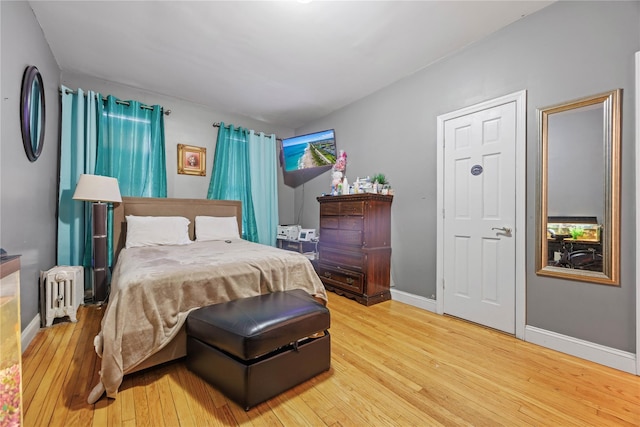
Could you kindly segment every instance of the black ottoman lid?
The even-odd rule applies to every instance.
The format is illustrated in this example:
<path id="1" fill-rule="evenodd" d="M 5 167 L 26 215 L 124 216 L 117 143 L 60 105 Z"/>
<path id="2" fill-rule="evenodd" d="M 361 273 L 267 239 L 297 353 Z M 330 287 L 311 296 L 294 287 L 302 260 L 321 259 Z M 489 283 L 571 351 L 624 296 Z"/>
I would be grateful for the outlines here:
<path id="1" fill-rule="evenodd" d="M 278 348 L 330 328 L 330 317 L 329 310 L 305 291 L 300 289 L 265 294 L 212 305 L 192 311 L 187 318 L 186 334 L 221 350 L 225 351 L 245 360 L 249 360 L 271 352 Z"/>

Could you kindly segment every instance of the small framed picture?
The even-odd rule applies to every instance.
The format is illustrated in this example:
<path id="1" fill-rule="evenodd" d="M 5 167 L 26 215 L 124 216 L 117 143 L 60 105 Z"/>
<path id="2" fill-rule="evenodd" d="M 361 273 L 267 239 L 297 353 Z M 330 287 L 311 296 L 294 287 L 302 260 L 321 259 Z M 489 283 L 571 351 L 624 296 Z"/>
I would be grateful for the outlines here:
<path id="1" fill-rule="evenodd" d="M 187 145 L 182 144 L 178 144 L 178 173 L 181 174 L 206 176 L 206 148 Z"/>

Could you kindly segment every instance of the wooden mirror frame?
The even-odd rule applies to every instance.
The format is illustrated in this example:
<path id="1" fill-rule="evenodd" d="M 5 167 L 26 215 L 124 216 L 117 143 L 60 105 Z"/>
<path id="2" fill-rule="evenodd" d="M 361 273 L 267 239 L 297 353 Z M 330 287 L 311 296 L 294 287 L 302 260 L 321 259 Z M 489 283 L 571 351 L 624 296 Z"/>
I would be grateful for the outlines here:
<path id="1" fill-rule="evenodd" d="M 544 108 L 538 109 L 539 147 L 539 155 L 537 185 L 538 191 L 537 197 L 536 274 L 544 276 L 610 285 L 619 285 L 620 259 L 620 174 L 621 152 L 620 146 L 621 124 L 621 88 L 612 91 Z M 602 272 L 574 269 L 549 265 L 548 260 L 548 175 L 548 150 L 549 146 L 548 129 L 549 116 L 553 114 L 595 105 L 600 103 L 604 108 L 603 121 L 604 136 L 603 134 L 604 200 L 604 208 L 602 240 Z"/>
<path id="2" fill-rule="evenodd" d="M 25 71 L 23 77 L 21 91 L 21 109 L 20 113 L 21 123 L 21 131 L 25 152 L 30 162 L 35 162 L 42 152 L 44 141 L 45 123 L 46 113 L 44 88 L 42 78 L 38 70 L 35 66 L 28 66 Z M 38 102 L 35 106 L 33 100 L 37 97 Z M 36 114 L 35 108 L 38 108 L 40 114 Z M 37 93 L 33 89 L 37 87 Z"/>

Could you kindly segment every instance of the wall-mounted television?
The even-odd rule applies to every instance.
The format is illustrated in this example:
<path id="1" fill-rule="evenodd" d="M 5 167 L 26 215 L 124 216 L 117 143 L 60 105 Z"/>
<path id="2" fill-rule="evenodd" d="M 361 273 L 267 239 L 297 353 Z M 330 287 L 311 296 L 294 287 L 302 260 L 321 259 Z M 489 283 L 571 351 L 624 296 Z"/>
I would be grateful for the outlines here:
<path id="1" fill-rule="evenodd" d="M 311 179 L 332 168 L 335 163 L 337 151 L 336 152 L 335 131 L 332 129 L 322 131 L 288 138 L 282 139 L 281 160 L 283 171 L 285 184 L 295 187 Z"/>
<path id="2" fill-rule="evenodd" d="M 336 156 L 335 133 L 333 129 L 282 139 L 283 165 L 284 171 L 287 172 L 318 167 L 335 164 Z"/>

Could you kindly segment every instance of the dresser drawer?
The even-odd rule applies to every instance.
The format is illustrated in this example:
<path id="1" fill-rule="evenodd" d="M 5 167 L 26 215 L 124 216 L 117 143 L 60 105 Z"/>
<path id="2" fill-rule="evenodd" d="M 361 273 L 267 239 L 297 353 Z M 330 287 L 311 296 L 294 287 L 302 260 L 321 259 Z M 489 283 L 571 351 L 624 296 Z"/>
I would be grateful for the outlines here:
<path id="1" fill-rule="evenodd" d="M 320 215 L 323 216 L 329 215 L 334 216 L 336 216 L 340 214 L 340 203 L 325 203 L 320 206 Z"/>
<path id="2" fill-rule="evenodd" d="M 344 230 L 338 229 L 320 228 L 320 237 L 322 242 L 337 244 L 342 244 L 352 246 L 362 246 L 362 231 L 356 230 Z"/>
<path id="3" fill-rule="evenodd" d="M 364 289 L 364 275 L 361 273 L 355 272 L 324 264 L 320 261 L 318 264 L 317 270 L 318 274 L 322 281 L 327 283 L 329 285 L 353 292 L 359 293 L 363 293 Z"/>
<path id="4" fill-rule="evenodd" d="M 363 217 L 353 216 L 340 216 L 339 219 L 339 229 L 343 230 L 362 231 L 363 229 Z"/>
<path id="5" fill-rule="evenodd" d="M 340 218 L 337 216 L 321 216 L 320 219 L 320 228 L 322 229 L 326 228 L 333 229 L 339 229 L 340 227 Z"/>
<path id="6" fill-rule="evenodd" d="M 319 258 L 321 262 L 340 265 L 360 270 L 363 270 L 366 260 L 366 254 L 358 251 L 347 251 L 330 248 L 324 246 L 320 246 L 319 251 Z"/>
<path id="7" fill-rule="evenodd" d="M 351 202 L 342 202 L 340 205 L 340 215 L 358 215 L 362 216 L 364 214 L 365 208 L 364 210 L 365 205 L 363 201 L 353 201 Z"/>
<path id="8" fill-rule="evenodd" d="M 320 221 L 320 227 L 325 228 L 345 230 L 363 231 L 363 218 L 356 216 L 321 216 Z"/>
<path id="9" fill-rule="evenodd" d="M 365 201 L 338 201 L 334 202 L 321 204 L 320 209 L 320 215 L 323 216 L 327 215 L 336 216 L 338 215 L 347 216 L 351 215 L 360 216 L 364 215 L 365 209 Z"/>

